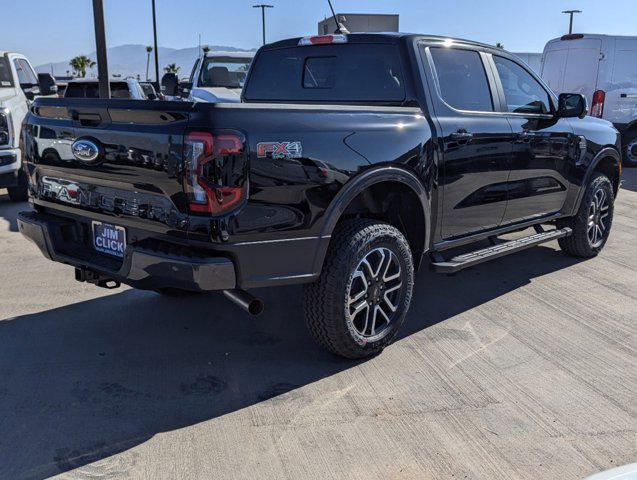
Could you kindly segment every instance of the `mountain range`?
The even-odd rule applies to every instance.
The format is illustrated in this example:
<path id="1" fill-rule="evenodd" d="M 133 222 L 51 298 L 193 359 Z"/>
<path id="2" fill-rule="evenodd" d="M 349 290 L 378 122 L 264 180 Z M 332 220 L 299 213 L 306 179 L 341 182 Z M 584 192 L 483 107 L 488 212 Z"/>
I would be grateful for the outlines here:
<path id="1" fill-rule="evenodd" d="M 147 51 L 145 45 L 137 45 L 130 44 L 107 48 L 108 63 L 110 76 L 117 74 L 123 77 L 140 75 L 143 80 L 146 76 Z M 173 63 L 180 67 L 179 76 L 184 77 L 188 76 L 196 58 L 198 57 L 199 47 L 193 47 L 181 49 L 177 49 L 166 47 L 158 47 L 160 76 L 164 74 L 162 69 L 167 65 Z M 35 71 L 51 73 L 55 76 L 66 76 L 72 74 L 72 69 L 69 64 L 70 59 L 66 61 L 48 63 L 37 66 Z M 209 45 L 211 51 L 223 51 L 236 52 L 245 50 L 229 46 Z M 154 51 L 150 56 L 149 77 L 154 80 Z M 87 70 L 87 77 L 97 76 L 97 67 Z M 96 51 L 86 55 L 95 62 L 96 56 Z"/>

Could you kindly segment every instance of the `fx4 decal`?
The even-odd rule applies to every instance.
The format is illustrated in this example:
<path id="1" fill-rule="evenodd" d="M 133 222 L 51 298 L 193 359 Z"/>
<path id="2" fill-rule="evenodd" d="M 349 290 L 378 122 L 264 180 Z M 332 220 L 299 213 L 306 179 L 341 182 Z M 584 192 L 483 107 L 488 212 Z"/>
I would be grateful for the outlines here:
<path id="1" fill-rule="evenodd" d="M 302 157 L 302 145 L 300 141 L 293 142 L 261 142 L 257 144 L 257 157 L 260 158 L 287 159 L 300 158 Z"/>

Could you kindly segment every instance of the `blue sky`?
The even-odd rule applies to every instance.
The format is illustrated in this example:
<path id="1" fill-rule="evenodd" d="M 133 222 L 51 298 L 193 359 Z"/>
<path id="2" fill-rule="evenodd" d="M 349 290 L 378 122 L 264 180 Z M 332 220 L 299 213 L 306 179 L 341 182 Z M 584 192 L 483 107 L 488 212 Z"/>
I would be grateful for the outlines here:
<path id="1" fill-rule="evenodd" d="M 395 0 L 391 1 L 369 0 L 334 0 L 336 11 L 346 13 L 400 13 L 400 30 L 462 37 L 489 43 L 502 42 L 507 50 L 522 52 L 540 52 L 547 40 L 566 33 L 567 17 L 559 12 L 568 9 L 579 9 L 585 12 L 575 17 L 575 30 L 579 32 L 637 35 L 637 8 L 634 0 L 535 0 L 531 1 L 497 0 L 484 1 L 466 0 Z M 0 50 L 18 51 L 25 54 L 36 64 L 65 60 L 80 53 L 89 53 L 95 49 L 93 31 L 91 0 L 0 0 L 0 11 L 11 13 L 3 19 L 0 31 Z M 257 1 L 233 0 L 157 0 L 159 45 L 177 48 L 196 46 L 199 32 L 203 43 L 250 48 L 259 46 L 261 42 L 260 10 L 251 8 Z M 105 0 L 107 40 L 109 46 L 152 43 L 151 0 Z M 276 7 L 267 12 L 268 41 L 316 33 L 318 21 L 330 13 L 326 0 L 268 0 Z"/>

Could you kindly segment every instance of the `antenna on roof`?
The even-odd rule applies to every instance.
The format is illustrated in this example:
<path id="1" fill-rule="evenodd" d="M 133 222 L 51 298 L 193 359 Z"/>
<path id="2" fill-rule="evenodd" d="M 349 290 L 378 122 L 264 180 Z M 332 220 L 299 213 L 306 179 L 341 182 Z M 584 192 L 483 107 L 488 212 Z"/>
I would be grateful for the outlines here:
<path id="1" fill-rule="evenodd" d="M 346 34 L 350 33 L 343 24 L 339 23 L 337 16 L 332 5 L 331 0 L 327 0 L 333 16 L 336 25 L 336 29 L 334 33 L 341 34 Z"/>

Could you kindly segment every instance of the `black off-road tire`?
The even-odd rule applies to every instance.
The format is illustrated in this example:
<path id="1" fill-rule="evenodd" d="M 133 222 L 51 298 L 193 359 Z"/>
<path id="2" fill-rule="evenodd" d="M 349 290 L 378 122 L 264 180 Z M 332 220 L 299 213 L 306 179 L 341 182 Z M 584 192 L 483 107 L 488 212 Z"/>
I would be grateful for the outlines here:
<path id="1" fill-rule="evenodd" d="M 637 130 L 633 129 L 624 133 L 622 137 L 622 145 L 623 150 L 622 154 L 623 160 L 623 165 L 627 167 L 637 167 Z"/>
<path id="2" fill-rule="evenodd" d="M 608 238 L 612 224 L 614 204 L 614 193 L 612 185 L 609 179 L 603 173 L 595 172 L 592 176 L 583 197 L 577 214 L 573 217 L 558 221 L 558 228 L 570 227 L 573 232 L 571 236 L 560 238 L 558 241 L 562 250 L 569 255 L 584 258 L 588 258 L 596 256 L 603 248 Z M 588 231 L 590 211 L 591 204 L 596 193 L 599 189 L 603 189 L 608 199 L 608 210 L 607 225 L 600 245 L 593 246 L 589 238 Z"/>
<path id="3" fill-rule="evenodd" d="M 23 202 L 28 200 L 28 182 L 26 176 L 21 169 L 18 174 L 18 185 L 14 187 L 7 188 L 9 197 L 12 202 Z"/>
<path id="4" fill-rule="evenodd" d="M 304 313 L 310 334 L 319 345 L 331 352 L 342 357 L 353 359 L 368 357 L 377 354 L 390 344 L 403 323 L 410 304 L 414 282 L 414 269 L 411 251 L 407 240 L 399 230 L 388 224 L 366 219 L 347 220 L 338 226 L 332 237 L 321 274 L 315 283 L 304 285 Z M 374 250 L 379 248 L 391 251 L 400 266 L 401 289 L 395 299 L 397 308 L 391 320 L 385 327 L 383 336 L 373 341 L 366 340 L 358 333 L 347 315 L 349 290 L 355 270 L 362 260 Z"/>

